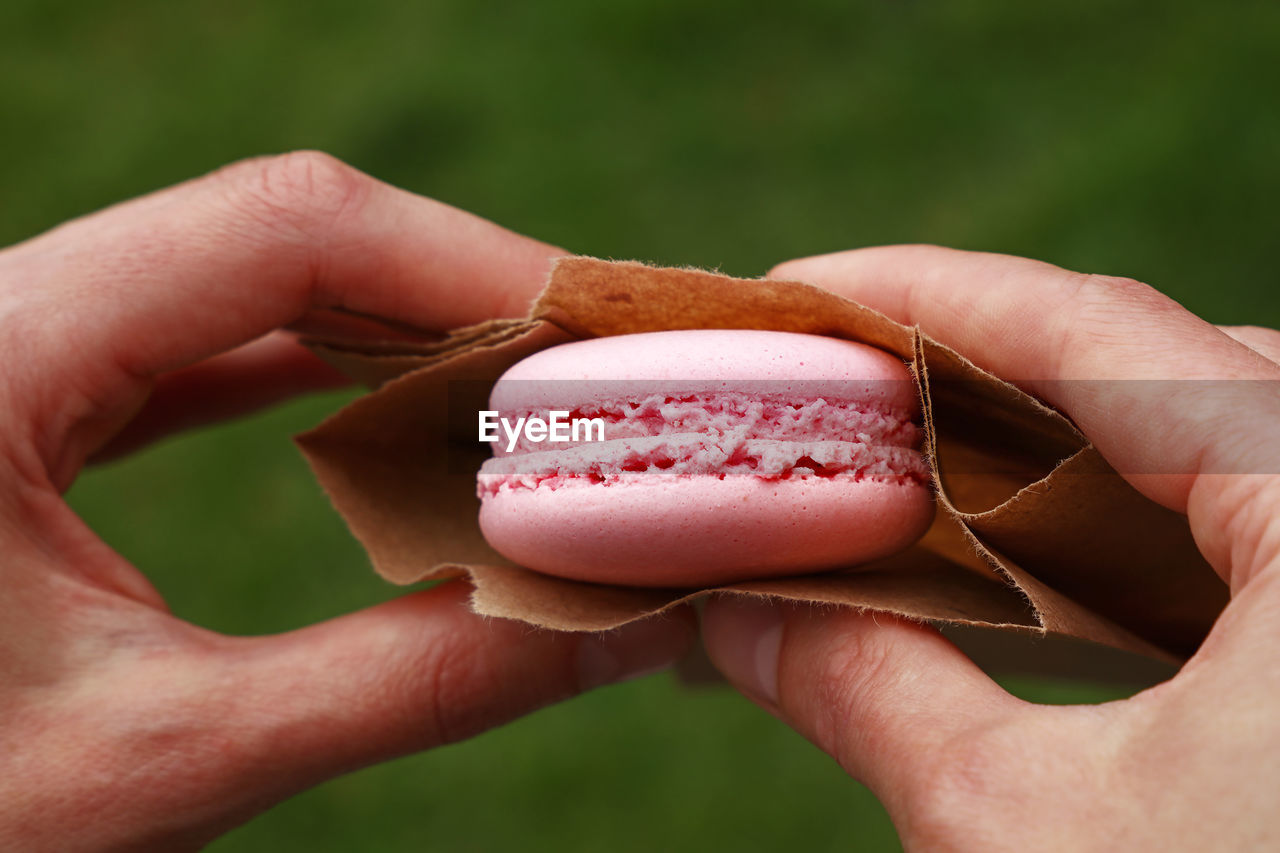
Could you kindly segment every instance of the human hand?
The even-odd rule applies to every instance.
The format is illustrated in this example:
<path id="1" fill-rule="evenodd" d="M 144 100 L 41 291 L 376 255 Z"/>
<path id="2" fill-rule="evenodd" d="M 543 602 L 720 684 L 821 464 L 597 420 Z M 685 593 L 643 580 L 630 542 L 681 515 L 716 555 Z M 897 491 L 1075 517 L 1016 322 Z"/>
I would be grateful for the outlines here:
<path id="1" fill-rule="evenodd" d="M 280 330 L 335 308 L 437 330 L 523 312 L 558 251 L 444 205 L 388 187 L 324 155 L 305 152 L 243 163 L 75 221 L 0 254 L 0 568 L 0 850 L 191 849 L 299 790 L 357 767 L 463 738 L 585 689 L 660 667 L 681 655 L 694 630 L 686 618 L 645 621 L 606 635 L 555 634 L 469 613 L 465 583 L 452 582 L 325 623 L 272 637 L 226 637 L 173 618 L 145 578 L 90 531 L 60 497 L 87 462 L 181 427 L 226 417 L 305 390 L 335 385 L 341 378 Z"/>
<path id="2" fill-rule="evenodd" d="M 1280 487 L 1280 332 L 1259 328 L 1217 329 L 1145 285 L 1128 280 L 1076 274 L 1037 261 L 919 246 L 866 249 L 787 262 L 770 276 L 819 284 L 908 323 L 1067 413 L 1110 462 L 1149 498 L 1187 515 L 1199 549 L 1231 589 L 1233 599 L 1198 652 L 1172 680 L 1123 701 L 1094 706 L 1042 707 L 1018 700 L 1002 690 L 934 629 L 888 616 L 720 599 L 706 607 L 703 632 L 711 659 L 742 692 L 811 739 L 881 798 L 907 847 L 931 850 L 1274 849 L 1280 845 L 1275 795 L 1280 787 Z M 1159 383 L 1081 380 L 1260 380 L 1264 381 Z"/>

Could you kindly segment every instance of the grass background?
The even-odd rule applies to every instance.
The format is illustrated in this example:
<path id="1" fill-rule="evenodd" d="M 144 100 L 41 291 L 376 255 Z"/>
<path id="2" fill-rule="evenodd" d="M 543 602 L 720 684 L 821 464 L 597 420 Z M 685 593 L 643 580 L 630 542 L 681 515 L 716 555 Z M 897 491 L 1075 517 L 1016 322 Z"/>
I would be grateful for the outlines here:
<path id="1" fill-rule="evenodd" d="M 1275 46 L 1280 43 L 1280 6 L 1265 3 L 1011 2 L 748 2 L 665 0 L 410 3 L 394 2 L 284 4 L 235 0 L 109 4 L 7 0 L 0 12 L 0 245 L 17 242 L 63 220 L 253 154 L 320 147 L 379 177 L 583 253 L 706 266 L 750 276 L 787 257 L 883 242 L 922 241 L 1027 255 L 1079 269 L 1146 279 L 1212 321 L 1280 326 L 1280 291 L 1274 266 L 1280 169 Z M 288 802 L 213 845 L 216 851 L 422 850 L 894 849 L 895 835 L 877 802 L 807 744 L 725 690 L 687 691 L 660 677 L 598 692 L 460 745 L 356 773 Z M 396 595 L 375 578 L 286 439 L 350 398 L 343 392 L 312 397 L 236 424 L 180 438 L 83 476 L 69 498 L 111 544 L 139 563 L 183 617 L 231 633 L 279 632 Z M 1044 701 L 1096 701 L 1120 695 L 1113 687 L 1011 680 L 1016 693 Z"/>

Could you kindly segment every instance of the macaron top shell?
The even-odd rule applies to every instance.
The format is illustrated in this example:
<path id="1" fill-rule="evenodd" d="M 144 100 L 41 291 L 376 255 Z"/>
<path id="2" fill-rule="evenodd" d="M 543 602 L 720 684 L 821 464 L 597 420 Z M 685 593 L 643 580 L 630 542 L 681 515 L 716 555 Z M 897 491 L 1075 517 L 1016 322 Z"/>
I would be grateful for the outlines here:
<path id="1" fill-rule="evenodd" d="M 492 546 L 514 562 L 545 573 L 587 581 L 636 586 L 690 587 L 852 566 L 905 548 L 925 531 L 934 512 L 926 467 L 918 452 L 917 391 L 905 364 L 892 355 L 861 344 L 820 336 L 746 330 L 698 330 L 652 333 L 587 340 L 542 351 L 512 367 L 493 388 L 489 407 L 515 420 L 558 411 L 603 422 L 603 440 L 568 442 L 516 436 L 482 467 L 478 480 L 481 528 Z"/>
<path id="2" fill-rule="evenodd" d="M 793 393 L 805 397 L 857 401 L 914 416 L 918 406 L 917 388 L 903 362 L 889 353 L 858 343 L 818 335 L 752 330 L 687 330 L 658 332 L 590 339 L 546 349 L 518 362 L 503 375 L 491 393 L 490 408 L 498 410 L 576 406 L 608 395 L 608 382 L 618 381 L 623 394 L 635 391 L 632 382 L 645 382 L 667 393 L 750 389 L 753 384 L 760 393 Z"/>

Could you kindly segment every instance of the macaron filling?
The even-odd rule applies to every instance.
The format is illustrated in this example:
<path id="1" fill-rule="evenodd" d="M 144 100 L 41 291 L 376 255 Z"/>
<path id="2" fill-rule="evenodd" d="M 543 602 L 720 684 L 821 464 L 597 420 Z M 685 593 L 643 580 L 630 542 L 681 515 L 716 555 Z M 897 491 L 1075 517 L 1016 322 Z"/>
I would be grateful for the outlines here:
<path id="1" fill-rule="evenodd" d="M 703 477 L 751 476 L 766 480 L 819 478 L 855 481 L 872 480 L 908 484 L 927 484 L 929 474 L 925 462 L 914 448 L 920 435 L 908 411 L 822 397 L 806 399 L 731 391 L 648 395 L 632 399 L 616 398 L 563 409 L 572 418 L 602 419 L 605 440 L 575 443 L 535 441 L 521 435 L 509 450 L 495 446 L 495 456 L 485 462 L 478 476 L 478 493 L 483 500 L 505 490 L 554 489 L 587 485 L 609 485 L 648 476 Z M 546 417 L 549 410 L 523 410 L 504 414 L 511 417 Z"/>

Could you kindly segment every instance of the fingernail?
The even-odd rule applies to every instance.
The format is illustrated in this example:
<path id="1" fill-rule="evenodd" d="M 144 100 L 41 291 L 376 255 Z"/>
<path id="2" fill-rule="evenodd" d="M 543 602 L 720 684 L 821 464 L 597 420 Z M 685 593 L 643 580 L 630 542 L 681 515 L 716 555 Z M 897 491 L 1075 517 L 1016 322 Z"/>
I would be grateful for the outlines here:
<path id="1" fill-rule="evenodd" d="M 709 604 L 703 618 L 705 643 L 712 660 L 739 689 L 776 705 L 778 700 L 778 664 L 784 626 L 783 613 L 780 605 L 763 600 L 735 596 L 717 599 Z"/>
<path id="2" fill-rule="evenodd" d="M 618 683 L 652 674 L 668 668 L 685 654 L 694 636 L 694 630 L 686 614 L 654 616 L 613 631 L 588 635 L 581 638 L 577 652 L 578 684 L 583 691 L 608 684 Z"/>

